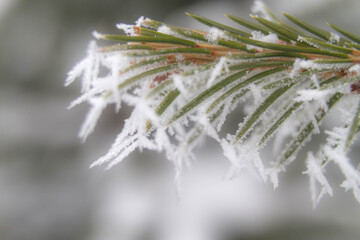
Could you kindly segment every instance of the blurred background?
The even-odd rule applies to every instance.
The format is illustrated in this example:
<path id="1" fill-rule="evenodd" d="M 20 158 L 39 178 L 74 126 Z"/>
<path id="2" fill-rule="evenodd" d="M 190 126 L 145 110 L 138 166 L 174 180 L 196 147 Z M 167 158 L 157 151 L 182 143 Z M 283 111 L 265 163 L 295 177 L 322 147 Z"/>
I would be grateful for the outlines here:
<path id="1" fill-rule="evenodd" d="M 248 18 L 253 1 L 147 0 L 0 0 L 0 240 L 43 240 L 47 239 L 88 240 L 178 240 L 303 239 L 360 239 L 360 206 L 350 193 L 337 186 L 344 180 L 336 167 L 330 165 L 327 173 L 335 192 L 333 198 L 325 197 L 316 209 L 312 209 L 307 177 L 301 173 L 305 170 L 304 157 L 289 167 L 286 173 L 281 175 L 279 190 L 273 190 L 272 186 L 244 173 L 234 181 L 223 181 L 222 176 L 229 165 L 220 148 L 209 140 L 198 153 L 199 159 L 184 177 L 181 202 L 177 199 L 173 167 L 162 155 L 150 152 L 136 153 L 109 171 L 105 171 L 101 168 L 89 169 L 91 163 L 106 152 L 121 129 L 124 118 L 128 117 L 131 109 L 125 109 L 117 116 L 110 107 L 103 114 L 95 131 L 83 145 L 76 135 L 88 108 L 86 103 L 71 110 L 66 110 L 69 103 L 78 96 L 80 87 L 76 83 L 65 89 L 63 85 L 68 70 L 84 57 L 93 30 L 109 33 L 116 33 L 115 23 L 133 23 L 140 15 L 176 25 L 198 28 L 204 27 L 185 15 L 184 11 L 199 14 L 228 24 L 232 23 L 224 17 L 225 13 Z M 359 33 L 360 2 L 356 0 L 307 0 L 297 1 L 275 0 L 266 2 L 276 13 L 287 12 L 321 27 L 326 27 L 326 20 Z M 359 149 L 352 153 L 355 159 L 359 158 Z"/>

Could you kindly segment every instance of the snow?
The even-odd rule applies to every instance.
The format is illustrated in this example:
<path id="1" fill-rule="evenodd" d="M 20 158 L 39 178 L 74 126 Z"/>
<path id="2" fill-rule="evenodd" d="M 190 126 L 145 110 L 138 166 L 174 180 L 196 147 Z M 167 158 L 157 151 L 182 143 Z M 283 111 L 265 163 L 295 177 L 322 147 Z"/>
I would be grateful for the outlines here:
<path id="1" fill-rule="evenodd" d="M 277 134 L 275 135 L 274 144 L 272 150 L 273 155 L 278 155 L 280 151 L 281 151 L 286 140 L 289 136 L 294 137 L 295 137 L 296 133 L 294 130 L 294 129 L 298 129 L 301 123 L 302 122 L 297 119 L 288 119 L 290 120 L 284 122 L 280 127 L 278 130 Z"/>
<path id="2" fill-rule="evenodd" d="M 129 36 L 134 36 L 135 34 L 134 29 L 133 27 L 135 26 L 131 25 L 122 23 L 120 23 L 116 25 L 117 28 L 124 31 L 125 34 Z"/>
<path id="3" fill-rule="evenodd" d="M 134 31 L 134 26 L 135 25 L 129 24 L 120 23 L 116 25 L 117 28 L 124 31 L 126 35 L 131 36 L 132 36 L 136 35 Z M 141 27 L 144 20 L 144 17 L 142 16 L 136 21 L 135 26 L 140 27 Z"/>
<path id="4" fill-rule="evenodd" d="M 255 0 L 253 5 L 251 9 L 251 11 L 255 14 L 259 14 L 263 17 L 268 20 L 272 20 L 272 18 L 268 13 L 267 9 L 265 8 L 267 8 L 263 1 L 259 0 Z"/>
<path id="5" fill-rule="evenodd" d="M 219 137 L 218 133 L 212 124 L 210 123 L 208 118 L 206 114 L 201 114 L 201 112 L 199 113 L 202 115 L 198 116 L 197 115 L 196 121 L 200 123 L 203 127 L 205 131 L 208 135 L 214 139 L 219 142 L 221 141 Z"/>
<path id="6" fill-rule="evenodd" d="M 93 31 L 92 34 L 94 38 L 98 39 L 102 39 L 104 35 L 96 31 Z"/>
<path id="7" fill-rule="evenodd" d="M 329 95 L 333 93 L 333 91 L 331 90 L 327 90 L 309 89 L 304 89 L 297 91 L 298 96 L 294 98 L 294 101 L 301 102 L 307 102 L 315 100 L 320 101 L 325 100 Z"/>
<path id="8" fill-rule="evenodd" d="M 81 76 L 84 70 L 88 63 L 88 59 L 84 59 L 75 65 L 71 71 L 69 71 L 67 75 L 68 75 L 65 81 L 64 86 L 68 86 L 72 83 L 79 77 Z"/>
<path id="9" fill-rule="evenodd" d="M 123 69 L 129 66 L 129 64 L 130 60 L 126 57 L 120 54 L 119 54 L 115 56 L 110 56 L 104 60 L 104 65 L 107 64 L 110 71 L 109 76 L 110 83 L 108 87 L 108 90 L 110 90 L 115 101 L 115 112 L 119 112 L 121 105 L 121 94 L 118 86 L 119 86 L 120 82 L 125 81 L 124 76 L 118 73 Z"/>
<path id="10" fill-rule="evenodd" d="M 343 187 L 347 190 L 352 190 L 354 196 L 356 200 L 360 203 L 360 172 L 355 169 L 354 166 L 351 165 L 349 160 L 346 155 L 343 154 L 343 152 L 340 152 L 328 146 L 325 149 L 327 156 L 335 162 L 338 166 L 344 175 L 345 177 L 345 181 L 340 185 Z"/>
<path id="11" fill-rule="evenodd" d="M 312 152 L 309 152 L 307 158 L 307 163 L 306 161 L 307 170 L 302 174 L 306 174 L 309 175 L 310 183 L 311 196 L 313 203 L 313 207 L 315 208 L 319 202 L 322 197 L 326 194 L 333 195 L 333 191 L 323 173 L 324 169 L 321 166 L 321 160 L 317 158 L 315 158 Z M 318 194 L 316 183 L 317 182 L 321 185 L 321 189 L 319 193 Z"/>
<path id="12" fill-rule="evenodd" d="M 263 97 L 261 93 L 262 92 L 260 87 L 259 87 L 253 83 L 249 85 L 249 88 L 253 98 L 254 98 L 254 105 L 258 106 L 263 100 Z"/>
<path id="13" fill-rule="evenodd" d="M 235 149 L 226 139 L 222 139 L 221 142 L 221 148 L 222 146 L 224 156 L 227 157 L 234 166 L 238 166 L 236 150 Z"/>
<path id="14" fill-rule="evenodd" d="M 331 32 L 330 33 L 330 37 L 329 39 L 330 43 L 335 43 L 335 44 L 339 42 L 340 42 L 340 36 L 338 34 Z"/>
<path id="15" fill-rule="evenodd" d="M 173 76 L 173 81 L 176 88 L 180 91 L 181 95 L 185 97 L 185 98 L 189 98 L 190 94 L 184 84 L 184 79 L 181 75 L 175 74 Z"/>
<path id="16" fill-rule="evenodd" d="M 251 39 L 256 40 L 263 42 L 270 43 L 279 43 L 279 40 L 277 35 L 273 33 L 270 32 L 270 33 L 266 35 L 259 31 L 252 31 L 251 34 L 252 35 Z M 249 45 L 247 45 L 247 49 L 252 50 L 250 49 L 255 49 L 261 52 L 262 50 L 263 52 L 263 48 L 255 46 Z"/>
<path id="17" fill-rule="evenodd" d="M 89 91 L 84 93 L 76 99 L 72 101 L 68 107 L 68 109 L 70 109 L 81 103 L 85 102 L 89 100 L 93 97 L 102 92 L 104 91 L 102 89 L 94 88 L 90 90 Z"/>
<path id="18" fill-rule="evenodd" d="M 206 37 L 209 41 L 213 43 L 217 43 L 219 39 L 225 38 L 225 39 L 229 38 L 225 35 L 224 31 L 217 29 L 219 28 L 212 27 L 212 29 L 211 27 L 207 36 L 206 34 Z"/>
<path id="19" fill-rule="evenodd" d="M 172 33 L 171 29 L 167 26 L 165 25 L 163 25 L 159 27 L 157 31 L 161 33 L 162 33 L 166 34 L 171 35 Z"/>
<path id="20" fill-rule="evenodd" d="M 267 173 L 270 177 L 270 179 L 273 185 L 273 188 L 276 189 L 279 187 L 279 180 L 278 176 L 281 171 L 283 171 L 283 170 L 277 167 L 276 168 L 272 168 L 268 169 Z"/>
<path id="21" fill-rule="evenodd" d="M 207 83 L 207 87 L 209 88 L 213 83 L 223 72 L 225 69 L 225 72 L 229 72 L 229 70 L 228 66 L 226 62 L 226 57 L 221 57 L 219 61 L 215 66 L 212 71 Z"/>
<path id="22" fill-rule="evenodd" d="M 348 69 L 349 72 L 353 72 L 357 74 L 360 74 L 360 64 L 356 64 L 352 66 Z"/>
<path id="23" fill-rule="evenodd" d="M 144 16 L 140 16 L 136 21 L 135 23 L 137 27 L 141 27 L 145 19 Z"/>
<path id="24" fill-rule="evenodd" d="M 312 60 L 310 60 L 296 59 L 293 65 L 293 68 L 290 74 L 290 78 L 291 76 L 292 78 L 298 74 L 301 69 L 310 69 L 314 64 Z"/>
<path id="25" fill-rule="evenodd" d="M 98 52 L 97 51 L 97 46 L 95 41 L 91 41 L 88 46 L 87 55 L 87 57 L 85 58 L 77 64 L 75 66 L 72 70 L 68 72 L 68 75 L 65 81 L 65 86 L 66 86 L 70 85 L 73 81 L 81 76 L 82 76 L 82 87 L 81 92 L 86 92 L 90 90 L 92 82 L 96 79 L 99 72 L 100 64 L 100 56 Z"/>
<path id="26" fill-rule="evenodd" d="M 91 108 L 87 115 L 85 120 L 81 128 L 79 134 L 79 136 L 84 142 L 86 139 L 93 131 L 99 118 L 100 118 L 102 112 L 105 108 L 106 107 L 106 103 L 103 99 L 98 97 L 99 98 L 93 98 L 89 99 L 89 103 L 91 104 Z"/>
<path id="27" fill-rule="evenodd" d="M 222 127 L 225 122 L 227 116 L 231 111 L 232 99 L 234 98 L 230 98 L 226 100 L 224 104 L 224 109 L 221 114 L 218 118 L 219 119 L 216 127 L 216 128 L 219 133 Z"/>

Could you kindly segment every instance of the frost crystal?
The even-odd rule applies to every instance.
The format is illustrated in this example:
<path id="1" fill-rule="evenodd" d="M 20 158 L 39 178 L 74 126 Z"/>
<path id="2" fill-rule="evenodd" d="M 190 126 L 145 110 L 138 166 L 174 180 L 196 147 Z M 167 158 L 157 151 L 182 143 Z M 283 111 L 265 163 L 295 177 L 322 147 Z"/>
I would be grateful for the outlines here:
<path id="1" fill-rule="evenodd" d="M 324 175 L 323 174 L 323 169 L 320 165 L 319 159 L 316 159 L 310 151 L 308 154 L 307 161 L 306 166 L 307 164 L 307 171 L 303 173 L 309 175 L 310 181 L 310 187 L 313 204 L 314 209 L 324 194 L 328 193 L 331 197 L 333 195 L 333 191 Z M 321 189 L 319 193 L 318 194 L 316 183 L 317 182 L 321 185 Z"/>
<path id="2" fill-rule="evenodd" d="M 125 23 L 120 23 L 116 25 L 117 28 L 124 31 L 128 36 L 133 36 L 135 35 L 133 27 L 133 25 L 123 24 Z"/>
<path id="3" fill-rule="evenodd" d="M 294 101 L 302 102 L 306 102 L 314 100 L 320 101 L 325 99 L 334 91 L 330 90 L 326 90 L 310 89 L 305 90 L 304 88 L 304 90 L 300 90 L 296 93 L 299 95 L 295 98 L 294 97 Z"/>
<path id="4" fill-rule="evenodd" d="M 92 133 L 100 116 L 102 112 L 106 106 L 106 102 L 103 99 L 99 98 L 92 98 L 88 100 L 90 101 L 89 102 L 92 106 L 89 112 L 88 113 L 79 133 L 79 137 L 83 139 L 84 142 L 88 136 Z"/>
<path id="5" fill-rule="evenodd" d="M 273 20 L 272 16 L 269 13 L 267 9 L 267 7 L 262 0 L 256 0 L 253 5 L 251 9 L 251 11 L 255 14 L 259 14 L 268 20 Z"/>
<path id="6" fill-rule="evenodd" d="M 222 38 L 227 38 L 224 32 L 216 28 L 211 28 L 208 35 L 207 36 L 208 40 L 213 43 L 217 43 L 218 40 Z"/>
<path id="7" fill-rule="evenodd" d="M 279 41 L 278 37 L 277 35 L 273 33 L 269 33 L 268 35 L 264 35 L 262 32 L 258 31 L 254 31 L 252 32 L 251 33 L 252 37 L 250 38 L 252 39 L 264 42 L 271 43 L 278 43 Z M 263 51 L 263 48 L 250 45 L 247 45 L 247 49 L 252 50 L 250 49 L 255 49 L 259 51 Z"/>
<path id="8" fill-rule="evenodd" d="M 329 147 L 328 146 L 325 150 L 327 151 L 327 156 L 335 162 L 343 173 L 345 177 L 345 181 L 340 185 L 343 187 L 347 190 L 352 190 L 355 198 L 360 204 L 360 172 L 355 169 L 350 163 L 348 158 L 343 154 Z"/>
<path id="9" fill-rule="evenodd" d="M 336 43 L 340 42 L 340 36 L 338 34 L 331 32 L 329 33 L 331 34 L 329 40 L 331 43 Z"/>
<path id="10" fill-rule="evenodd" d="M 228 60 L 224 57 L 221 57 L 219 61 L 216 65 L 212 71 L 212 72 L 207 83 L 207 86 L 210 87 L 217 78 L 221 75 L 223 71 L 228 72 L 229 72 L 229 70 L 226 61 Z"/>

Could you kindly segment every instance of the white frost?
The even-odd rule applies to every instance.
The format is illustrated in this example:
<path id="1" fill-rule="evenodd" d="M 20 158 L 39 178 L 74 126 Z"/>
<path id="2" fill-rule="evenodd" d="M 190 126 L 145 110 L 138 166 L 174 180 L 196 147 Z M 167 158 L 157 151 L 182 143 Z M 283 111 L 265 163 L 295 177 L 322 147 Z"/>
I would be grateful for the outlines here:
<path id="1" fill-rule="evenodd" d="M 144 16 L 142 16 L 138 18 L 135 23 L 137 27 L 141 27 L 143 22 L 144 22 L 145 19 Z"/>
<path id="2" fill-rule="evenodd" d="M 331 159 L 336 163 L 343 173 L 345 177 L 345 181 L 340 185 L 343 187 L 347 190 L 352 190 L 354 196 L 356 200 L 360 203 L 360 172 L 356 170 L 354 166 L 352 166 L 348 158 L 342 151 L 338 151 L 326 145 L 325 150 L 325 151 L 328 157 Z"/>
<path id="3" fill-rule="evenodd" d="M 281 171 L 283 171 L 282 169 L 278 167 L 273 167 L 275 168 L 271 168 L 267 170 L 267 173 L 270 177 L 271 183 L 272 181 L 273 187 L 274 189 L 278 188 L 279 184 L 279 180 L 278 176 Z"/>
<path id="4" fill-rule="evenodd" d="M 225 139 L 222 139 L 220 143 L 223 151 L 224 156 L 227 157 L 234 166 L 239 167 L 238 164 L 236 151 L 234 147 Z"/>
<path id="5" fill-rule="evenodd" d="M 64 84 L 66 86 L 70 85 L 72 82 L 82 75 L 82 74 L 86 67 L 88 63 L 88 58 L 84 59 L 75 65 L 72 70 L 68 72 L 67 77 Z"/>
<path id="6" fill-rule="evenodd" d="M 206 34 L 206 37 L 210 42 L 217 43 L 218 40 L 222 38 L 227 38 L 224 32 L 224 31 L 218 29 L 214 27 L 212 27 L 209 32 L 207 36 Z"/>
<path id="7" fill-rule="evenodd" d="M 333 93 L 333 91 L 331 90 L 327 90 L 309 89 L 305 89 L 297 91 L 298 96 L 294 98 L 294 101 L 301 102 L 307 102 L 315 100 L 320 101 L 326 100 L 326 99 L 329 95 Z"/>
<path id="8" fill-rule="evenodd" d="M 173 80 L 174 84 L 176 87 L 181 93 L 185 98 L 189 98 L 190 94 L 184 84 L 184 79 L 181 75 L 175 74 L 173 76 Z"/>
<path id="9" fill-rule="evenodd" d="M 226 73 L 227 71 L 228 73 L 229 69 L 226 62 L 226 57 L 221 57 L 219 61 L 215 66 L 212 71 L 208 81 L 207 83 L 207 87 L 209 88 L 217 78 L 219 76 L 222 74 L 222 73 L 224 69 Z"/>
<path id="10" fill-rule="evenodd" d="M 97 98 L 93 98 L 89 99 L 89 102 L 92 106 L 88 113 L 79 133 L 79 137 L 83 139 L 84 142 L 88 136 L 88 135 L 92 133 L 95 127 L 97 122 L 100 117 L 102 112 L 106 106 L 106 102 L 101 98 L 99 97 Z"/>
<path id="11" fill-rule="evenodd" d="M 290 77 L 292 77 L 296 76 L 301 69 L 307 69 L 311 68 L 314 64 L 312 60 L 306 60 L 300 59 L 296 59 L 293 65 L 293 68 L 290 74 Z"/>
<path id="12" fill-rule="evenodd" d="M 104 34 L 102 34 L 96 31 L 92 31 L 92 34 L 94 38 L 98 39 L 102 39 L 104 36 Z"/>
<path id="13" fill-rule="evenodd" d="M 348 69 L 349 72 L 353 72 L 357 74 L 360 74 L 360 64 L 356 64 L 354 65 Z"/>
<path id="14" fill-rule="evenodd" d="M 251 11 L 255 14 L 259 14 L 263 17 L 268 20 L 272 20 L 272 18 L 270 14 L 269 14 L 267 10 L 267 6 L 265 5 L 263 1 L 259 0 L 256 0 L 253 5 L 251 9 Z"/>
<path id="15" fill-rule="evenodd" d="M 166 34 L 171 35 L 172 31 L 171 30 L 168 26 L 164 25 L 163 25 L 159 27 L 157 31 L 161 33 L 162 33 Z"/>
<path id="16" fill-rule="evenodd" d="M 279 41 L 278 37 L 276 34 L 272 33 L 270 33 L 266 35 L 259 31 L 252 31 L 251 34 L 252 35 L 251 39 L 256 40 L 263 42 L 270 43 L 278 43 Z M 263 48 L 250 45 L 247 45 L 247 49 L 251 50 L 252 49 L 257 49 L 258 51 L 262 51 L 263 49 Z"/>
<path id="17" fill-rule="evenodd" d="M 340 41 L 340 36 L 338 34 L 331 32 L 330 31 L 330 36 L 329 41 L 332 43 L 339 43 Z"/>
<path id="18" fill-rule="evenodd" d="M 307 168 L 307 170 L 302 174 L 306 174 L 309 175 L 310 185 L 311 195 L 314 209 L 316 207 L 320 200 L 325 194 L 329 194 L 331 196 L 333 195 L 333 191 L 323 173 L 323 167 L 320 166 L 321 160 L 314 157 L 314 155 L 310 152 L 309 151 L 306 164 Z M 317 182 L 321 185 L 321 189 L 319 193 L 318 194 L 317 187 L 316 182 Z"/>
<path id="19" fill-rule="evenodd" d="M 130 24 L 118 23 L 120 24 L 116 24 L 116 27 L 119 29 L 124 31 L 128 36 L 132 36 L 136 35 L 134 31 L 134 25 Z M 143 20 L 144 22 L 144 18 L 142 15 L 136 22 L 136 26 L 139 27 L 141 27 Z"/>

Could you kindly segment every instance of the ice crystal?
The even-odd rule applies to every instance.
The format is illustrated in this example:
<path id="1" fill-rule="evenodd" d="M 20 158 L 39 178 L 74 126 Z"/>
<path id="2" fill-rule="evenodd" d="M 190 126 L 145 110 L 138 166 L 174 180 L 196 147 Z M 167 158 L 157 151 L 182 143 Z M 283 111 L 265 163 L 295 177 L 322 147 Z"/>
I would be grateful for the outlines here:
<path id="1" fill-rule="evenodd" d="M 269 13 L 267 7 L 262 0 L 258 0 L 254 1 L 254 4 L 251 9 L 254 14 L 259 14 L 261 15 L 268 20 L 273 20 L 273 16 L 270 14 Z"/>
<path id="2" fill-rule="evenodd" d="M 321 165 L 321 161 L 320 163 L 319 158 L 315 158 L 312 152 L 308 153 L 307 161 L 306 166 L 307 164 L 307 171 L 304 172 L 304 174 L 308 174 L 310 179 L 310 187 L 313 204 L 314 209 L 324 194 L 328 193 L 331 197 L 333 195 L 333 191 L 323 173 L 323 168 Z M 316 182 L 317 182 L 321 185 L 321 189 L 319 193 L 317 193 L 317 189 Z"/>
<path id="3" fill-rule="evenodd" d="M 217 43 L 218 40 L 224 38 L 226 38 L 226 36 L 224 32 L 216 28 L 211 28 L 208 35 L 207 34 L 207 38 L 210 42 L 215 43 Z"/>
<path id="4" fill-rule="evenodd" d="M 279 40 L 277 35 L 273 33 L 268 33 L 270 34 L 266 35 L 259 31 L 255 31 L 251 32 L 251 36 L 252 35 L 251 39 L 258 40 L 263 42 L 272 43 L 278 43 Z M 252 45 L 247 45 L 247 49 L 252 50 L 250 49 L 255 49 L 259 51 L 263 51 L 263 48 L 254 46 Z"/>

